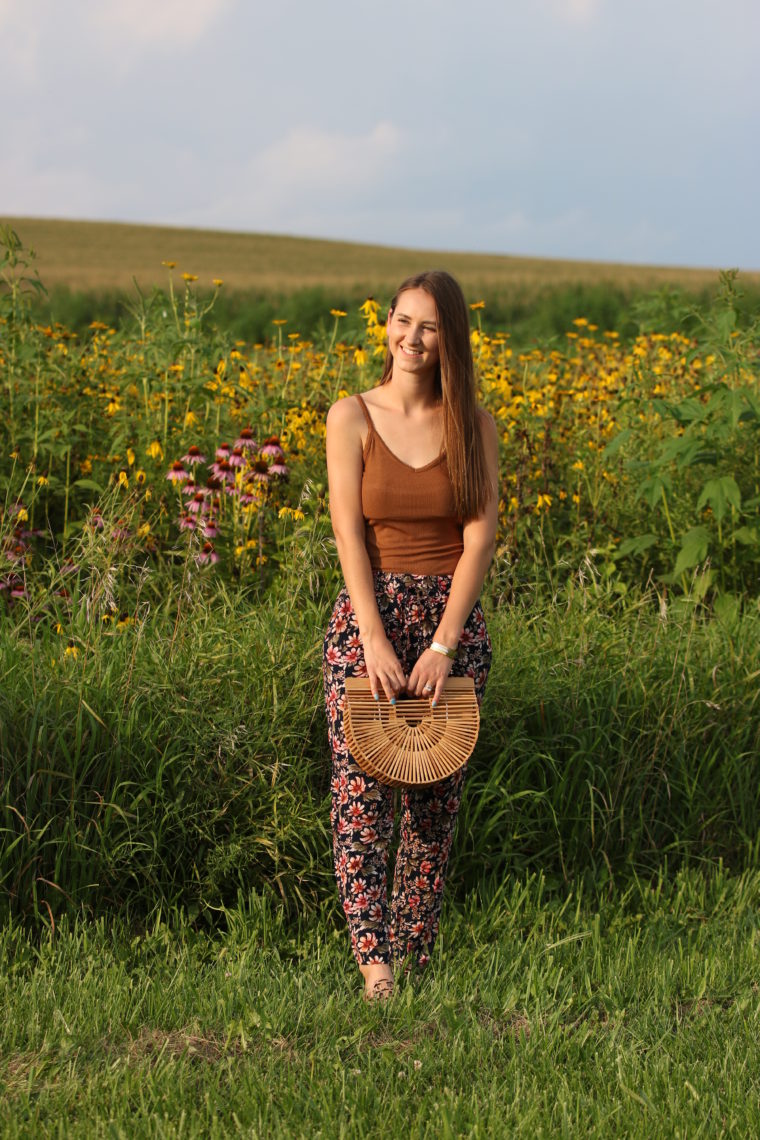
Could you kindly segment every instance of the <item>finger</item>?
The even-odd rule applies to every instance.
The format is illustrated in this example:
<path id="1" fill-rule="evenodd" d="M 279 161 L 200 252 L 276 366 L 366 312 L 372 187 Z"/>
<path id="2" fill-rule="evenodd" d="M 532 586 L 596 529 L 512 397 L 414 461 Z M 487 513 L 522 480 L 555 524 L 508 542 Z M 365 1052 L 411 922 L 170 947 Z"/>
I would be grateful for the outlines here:
<path id="1" fill-rule="evenodd" d="M 379 694 L 380 686 L 377 674 L 374 669 L 367 667 L 367 674 L 370 686 L 370 690 L 375 700 L 379 700 Z"/>
<path id="2" fill-rule="evenodd" d="M 442 677 L 437 682 L 432 700 L 432 705 L 434 708 L 438 706 L 442 697 L 446 678 Z"/>
<path id="3" fill-rule="evenodd" d="M 379 676 L 382 687 L 389 702 L 395 705 L 397 689 L 395 679 L 390 673 L 386 673 Z"/>
<path id="4" fill-rule="evenodd" d="M 408 688 L 407 679 L 399 662 L 397 661 L 394 668 L 390 672 L 391 681 L 396 693 Z"/>

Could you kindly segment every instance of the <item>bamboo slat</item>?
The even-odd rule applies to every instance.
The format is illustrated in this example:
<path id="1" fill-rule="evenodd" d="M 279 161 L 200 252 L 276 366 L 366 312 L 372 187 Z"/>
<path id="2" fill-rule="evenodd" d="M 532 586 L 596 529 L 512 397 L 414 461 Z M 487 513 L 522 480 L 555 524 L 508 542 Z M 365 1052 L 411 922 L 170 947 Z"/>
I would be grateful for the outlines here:
<path id="1" fill-rule="evenodd" d="M 479 730 L 479 711 L 472 678 L 448 678 L 439 705 L 434 710 L 430 698 L 401 697 L 393 707 L 381 691 L 380 700 L 374 701 L 367 678 L 347 678 L 345 684 L 344 731 L 349 749 L 358 766 L 381 783 L 392 786 L 422 786 L 435 783 L 451 775 L 466 763 L 474 748 Z"/>

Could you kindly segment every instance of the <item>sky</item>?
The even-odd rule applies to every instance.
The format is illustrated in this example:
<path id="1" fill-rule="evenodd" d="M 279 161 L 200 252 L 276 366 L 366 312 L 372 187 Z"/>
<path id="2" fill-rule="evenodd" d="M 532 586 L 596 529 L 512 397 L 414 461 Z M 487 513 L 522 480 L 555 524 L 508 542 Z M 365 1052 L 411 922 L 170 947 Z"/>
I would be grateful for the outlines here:
<path id="1" fill-rule="evenodd" d="M 409 247 L 668 265 L 760 269 L 760 92 L 756 61 L 760 54 L 759 0 L 327 0 L 0 0 L 0 36 L 5 45 L 0 73 L 0 215 L 143 222 L 332 238 Z"/>

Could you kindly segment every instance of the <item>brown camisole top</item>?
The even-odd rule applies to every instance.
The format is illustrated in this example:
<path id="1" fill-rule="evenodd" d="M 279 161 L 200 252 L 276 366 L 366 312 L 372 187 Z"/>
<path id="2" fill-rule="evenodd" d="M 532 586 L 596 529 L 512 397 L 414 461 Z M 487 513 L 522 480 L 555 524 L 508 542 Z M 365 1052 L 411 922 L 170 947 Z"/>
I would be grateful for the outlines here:
<path id="1" fill-rule="evenodd" d="M 377 433 L 364 400 L 357 395 L 368 425 L 368 434 L 363 450 L 363 468 L 361 493 L 366 545 L 373 570 L 419 574 L 453 574 L 463 550 L 463 526 L 456 514 L 452 489 L 444 454 L 421 468 L 413 468 L 395 456 Z"/>

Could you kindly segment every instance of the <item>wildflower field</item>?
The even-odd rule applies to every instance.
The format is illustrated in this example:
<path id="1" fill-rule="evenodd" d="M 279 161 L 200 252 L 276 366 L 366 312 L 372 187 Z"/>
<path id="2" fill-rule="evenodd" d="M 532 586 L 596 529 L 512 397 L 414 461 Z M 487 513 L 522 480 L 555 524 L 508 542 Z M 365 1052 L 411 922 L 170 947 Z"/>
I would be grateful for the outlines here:
<path id="1" fill-rule="evenodd" d="M 114 1058 L 113 1103 L 97 1125 L 119 1136 L 167 1108 L 162 1135 L 211 1135 L 222 1092 L 252 1058 L 285 1074 L 279 1102 L 257 1087 L 234 1110 L 242 1134 L 299 1134 L 294 1085 L 305 1079 L 326 1130 L 343 1114 L 359 1135 L 379 1109 L 361 1075 L 410 1090 L 433 1068 L 432 1092 L 420 1110 L 401 1097 L 396 1124 L 427 1133 L 491 1135 L 502 1110 L 494 1081 L 517 1103 L 521 1048 L 530 1041 L 532 1106 L 511 1119 L 513 1134 L 577 1127 L 585 1112 L 599 1131 L 632 1110 L 630 1134 L 652 1135 L 651 1113 L 668 1105 L 670 1066 L 648 1068 L 631 1049 L 631 1035 L 653 1046 L 676 1022 L 686 1027 L 671 1108 L 686 1130 L 707 1118 L 727 1129 L 749 1119 L 743 1070 L 725 1067 L 731 1033 L 754 1047 L 757 874 L 760 868 L 757 681 L 760 676 L 760 331 L 742 306 L 737 276 L 722 275 L 713 306 L 678 322 L 652 305 L 637 331 L 606 328 L 577 312 L 561 337 L 532 344 L 490 326 L 482 298 L 472 296 L 472 341 L 483 404 L 496 419 L 502 445 L 497 553 L 482 596 L 496 650 L 479 743 L 471 764 L 450 876 L 450 928 L 482 964 L 484 981 L 457 981 L 444 930 L 436 981 L 388 1014 L 371 1011 L 334 1046 L 323 1042 L 330 979 L 348 971 L 333 889 L 327 802 L 329 780 L 320 672 L 322 632 L 339 582 L 324 468 L 324 418 L 332 401 L 374 385 L 385 351 L 385 297 L 325 313 L 320 333 L 278 317 L 261 343 L 238 339 L 215 320 L 224 285 L 166 261 L 166 290 L 133 296 L 124 325 L 96 321 L 83 333 L 39 319 L 40 289 L 33 262 L 11 230 L 5 230 L 0 299 L 0 895 L 8 925 L 4 951 L 42 1025 L 59 1017 L 33 985 L 38 939 L 51 941 L 39 961 L 57 977 L 104 951 L 104 917 L 118 926 L 108 1021 L 59 1009 L 65 1035 L 5 1041 L 15 1060 L 0 1070 L 23 1122 L 53 1132 L 57 1113 L 86 1108 L 81 1135 L 94 1135 L 96 1089 L 70 1075 L 97 1054 Z M 293 1021 L 277 987 L 246 981 L 251 1005 L 242 1010 L 226 979 L 251 969 L 256 946 L 271 973 L 298 967 L 322 1004 Z M 553 1104 L 541 1044 L 580 1065 L 585 1044 L 604 1060 L 606 1102 L 570 1076 Z M 157 1036 L 144 1036 L 126 990 L 161 944 L 172 967 L 164 1004 L 146 974 L 143 994 Z M 688 1067 L 701 1016 L 714 1030 L 713 1084 L 706 1089 Z M 176 1125 L 169 1076 L 206 1089 L 185 1126 Z M 192 977 L 206 973 L 219 1008 L 190 1012 Z M 717 963 L 736 916 L 750 941 Z M 669 1013 L 639 998 L 646 983 L 639 949 Z M 321 1101 L 315 1091 L 314 1056 L 332 1072 Z M 520 973 L 532 948 L 543 957 L 532 983 Z M 453 1075 L 435 1066 L 440 1047 L 457 1053 Z M 491 1058 L 474 1086 L 466 1053 Z M 603 962 L 627 979 L 616 990 Z"/>

